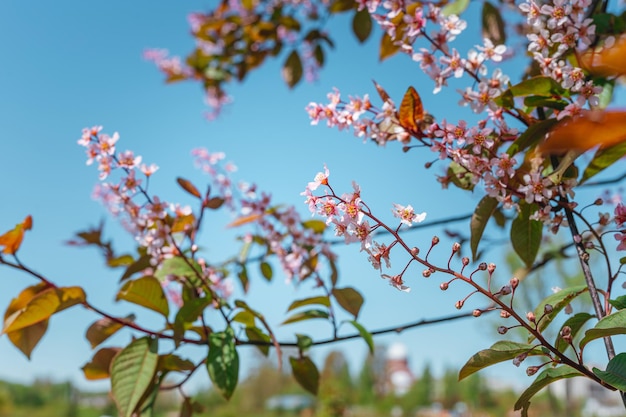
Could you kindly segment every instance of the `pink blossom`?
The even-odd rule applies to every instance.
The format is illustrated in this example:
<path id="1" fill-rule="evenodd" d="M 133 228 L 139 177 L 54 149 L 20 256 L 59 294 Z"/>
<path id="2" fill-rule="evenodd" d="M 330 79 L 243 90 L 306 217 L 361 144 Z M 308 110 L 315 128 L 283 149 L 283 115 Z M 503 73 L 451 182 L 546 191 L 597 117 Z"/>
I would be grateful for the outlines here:
<path id="1" fill-rule="evenodd" d="M 417 223 L 422 222 L 426 216 L 425 212 L 418 214 L 417 215 L 411 205 L 403 206 L 399 204 L 394 204 L 394 208 L 392 210 L 394 217 L 397 217 L 401 219 L 401 223 L 411 226 L 414 222 Z"/>
<path id="2" fill-rule="evenodd" d="M 617 250 L 619 251 L 626 250 L 626 234 L 622 233 L 616 233 L 614 236 L 616 240 L 617 240 L 620 242 L 616 249 Z"/>

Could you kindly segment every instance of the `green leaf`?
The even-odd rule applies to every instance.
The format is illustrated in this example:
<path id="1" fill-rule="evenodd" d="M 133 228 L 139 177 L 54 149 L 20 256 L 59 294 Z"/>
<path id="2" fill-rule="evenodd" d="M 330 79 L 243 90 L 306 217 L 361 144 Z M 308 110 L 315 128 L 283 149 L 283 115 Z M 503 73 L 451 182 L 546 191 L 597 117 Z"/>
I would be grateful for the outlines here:
<path id="1" fill-rule="evenodd" d="M 224 331 L 213 333 L 209 336 L 209 351 L 207 359 L 207 369 L 211 380 L 226 400 L 230 399 L 238 383 L 239 365 L 239 359 L 235 344 L 233 329 L 229 328 Z"/>
<path id="2" fill-rule="evenodd" d="M 482 33 L 483 37 L 491 40 L 495 46 L 506 43 L 506 34 L 504 21 L 498 9 L 487 1 L 484 2 L 482 13 Z"/>
<path id="3" fill-rule="evenodd" d="M 158 280 L 163 281 L 170 275 L 188 278 L 191 282 L 193 284 L 197 283 L 198 279 L 198 274 L 201 274 L 202 270 L 201 266 L 194 259 L 185 259 L 179 256 L 166 259 L 161 265 L 154 275 Z"/>
<path id="4" fill-rule="evenodd" d="M 112 268 L 132 265 L 134 263 L 134 259 L 131 255 L 127 254 L 116 257 L 107 260 L 107 265 Z"/>
<path id="5" fill-rule="evenodd" d="M 622 295 L 613 300 L 609 300 L 609 303 L 614 307 L 619 310 L 622 310 L 626 308 L 626 295 Z"/>
<path id="6" fill-rule="evenodd" d="M 241 310 L 231 319 L 236 322 L 241 323 L 247 327 L 255 327 L 255 316 L 249 311 L 245 310 Z"/>
<path id="7" fill-rule="evenodd" d="M 126 270 L 120 279 L 120 283 L 121 282 L 129 278 L 136 273 L 144 271 L 147 268 L 151 267 L 150 261 L 151 257 L 147 255 L 141 255 L 138 259 L 128 266 Z"/>
<path id="8" fill-rule="evenodd" d="M 175 354 L 168 354 L 159 356 L 159 364 L 158 369 L 165 371 L 172 371 L 176 372 L 187 371 L 191 371 L 195 369 L 195 365 L 191 360 L 184 359 L 179 356 Z"/>
<path id="9" fill-rule="evenodd" d="M 247 337 L 249 341 L 258 342 L 263 342 L 267 344 L 254 345 L 266 356 L 269 354 L 269 347 L 270 349 L 269 343 L 271 342 L 271 338 L 260 329 L 256 327 L 246 327 L 245 332 Z"/>
<path id="10" fill-rule="evenodd" d="M 374 343 L 372 335 L 360 324 L 353 320 L 347 321 L 347 322 L 353 325 L 357 330 L 368 346 L 371 355 L 375 354 L 374 353 Z"/>
<path id="11" fill-rule="evenodd" d="M 470 243 L 473 259 L 476 260 L 478 251 L 478 247 L 486 226 L 490 218 L 498 207 L 498 202 L 495 198 L 485 195 L 478 204 L 473 214 L 470 222 L 471 236 Z"/>
<path id="12" fill-rule="evenodd" d="M 524 105 L 532 108 L 543 107 L 550 108 L 558 110 L 562 110 L 568 105 L 567 101 L 550 97 L 536 96 L 529 96 L 524 99 Z"/>
<path id="13" fill-rule="evenodd" d="M 548 119 L 531 125 L 513 142 L 513 144 L 508 148 L 507 153 L 509 156 L 513 156 L 519 152 L 525 151 L 528 148 L 536 145 L 545 138 L 546 134 L 559 122 L 555 119 Z"/>
<path id="14" fill-rule="evenodd" d="M 282 73 L 283 78 L 289 87 L 292 88 L 301 80 L 303 73 L 303 68 L 301 59 L 297 51 L 293 50 L 289 55 L 286 60 L 283 66 Z"/>
<path id="15" fill-rule="evenodd" d="M 551 383 L 561 379 L 570 378 L 582 375 L 581 373 L 568 366 L 564 365 L 559 367 L 546 369 L 540 373 L 530 387 L 525 390 L 514 405 L 514 410 L 522 410 L 522 416 L 526 417 L 530 403 L 530 399 L 540 390 Z"/>
<path id="16" fill-rule="evenodd" d="M 111 387 L 112 395 L 116 403 L 121 416 L 124 417 L 131 417 L 139 405 L 141 399 L 149 388 L 152 386 L 158 362 L 158 340 L 147 337 L 143 337 L 134 341 L 120 352 L 113 360 L 111 366 Z"/>
<path id="17" fill-rule="evenodd" d="M 317 44 L 314 49 L 313 54 L 314 57 L 316 62 L 320 68 L 324 66 L 325 58 L 324 52 L 322 47 L 321 44 Z"/>
<path id="18" fill-rule="evenodd" d="M 381 39 L 379 53 L 379 59 L 381 62 L 396 54 L 400 50 L 400 46 L 396 45 L 390 36 L 386 32 L 382 35 Z"/>
<path id="19" fill-rule="evenodd" d="M 580 343 L 580 348 L 583 349 L 586 344 L 595 339 L 622 334 L 626 334 L 626 310 L 621 310 L 617 312 L 607 316 L 600 320 L 595 326 L 595 327 L 586 331 L 584 336 Z"/>
<path id="20" fill-rule="evenodd" d="M 326 228 L 327 227 L 325 222 L 320 220 L 312 219 L 302 223 L 303 228 L 311 230 L 316 233 L 319 234 L 323 233 Z"/>
<path id="21" fill-rule="evenodd" d="M 345 310 L 357 318 L 364 301 L 362 295 L 355 289 L 351 287 L 344 288 L 333 288 L 332 293 L 339 305 Z"/>
<path id="22" fill-rule="evenodd" d="M 291 357 L 289 358 L 292 369 L 292 373 L 297 382 L 306 390 L 312 394 L 317 395 L 319 384 L 319 373 L 315 365 L 309 357 L 304 356 L 299 358 Z"/>
<path id="23" fill-rule="evenodd" d="M 96 321 L 87 329 L 85 337 L 90 343 L 92 349 L 96 347 L 125 326 L 123 324 L 106 317 Z M 129 322 L 134 321 L 135 317 L 132 313 L 123 319 Z"/>
<path id="24" fill-rule="evenodd" d="M 328 307 L 330 306 L 330 300 L 328 296 L 314 296 L 316 297 L 305 298 L 307 299 L 296 300 L 291 303 L 287 310 L 288 312 L 300 307 L 314 304 L 321 305 Z"/>
<path id="25" fill-rule="evenodd" d="M 598 149 L 589 164 L 586 168 L 579 183 L 582 184 L 594 176 L 623 158 L 626 153 L 626 142 L 606 148 L 602 148 Z"/>
<path id="26" fill-rule="evenodd" d="M 237 276 L 241 284 L 244 294 L 248 292 L 249 288 L 249 280 L 246 267 L 243 263 L 242 265 L 241 263 L 239 271 L 237 274 Z"/>
<path id="27" fill-rule="evenodd" d="M 338 272 L 337 267 L 334 261 L 335 260 L 329 259 L 329 265 L 331 269 L 331 275 L 330 279 L 333 287 L 336 286 L 338 279 Z"/>
<path id="28" fill-rule="evenodd" d="M 138 279 L 126 282 L 117 294 L 116 301 L 123 300 L 145 307 L 163 315 L 167 319 L 169 312 L 169 305 L 159 280 L 152 276 L 145 276 Z"/>
<path id="29" fill-rule="evenodd" d="M 540 245 L 542 237 L 543 224 L 537 220 L 531 220 L 530 217 L 537 209 L 536 204 L 528 204 L 521 201 L 518 216 L 512 221 L 510 236 L 511 242 L 514 250 L 525 264 L 527 267 L 531 267 L 537 255 Z"/>
<path id="30" fill-rule="evenodd" d="M 205 308 L 212 304 L 212 300 L 208 297 L 201 298 L 197 298 L 186 300 L 182 307 L 177 311 L 173 325 L 174 333 L 174 340 L 177 346 L 184 334 L 188 324 L 195 322 L 202 314 Z"/>
<path id="31" fill-rule="evenodd" d="M 469 5 L 470 1 L 468 0 L 456 0 L 443 7 L 441 11 L 444 16 L 459 15 L 466 10 Z"/>
<path id="32" fill-rule="evenodd" d="M 538 96 L 551 97 L 555 95 L 561 95 L 565 93 L 565 91 L 560 84 L 550 77 L 542 76 L 538 76 L 524 80 L 510 88 L 514 96 L 518 97 L 521 96 Z"/>
<path id="33" fill-rule="evenodd" d="M 272 277 L 273 277 L 273 273 L 271 265 L 267 262 L 261 262 L 260 264 L 260 268 L 262 275 L 267 281 L 271 281 Z"/>
<path id="34" fill-rule="evenodd" d="M 599 369 L 594 367 L 592 372 L 605 382 L 621 391 L 626 391 L 626 353 L 620 353 L 610 360 L 605 371 Z"/>
<path id="35" fill-rule="evenodd" d="M 535 317 L 539 322 L 537 328 L 540 332 L 543 332 L 553 320 L 556 316 L 556 315 L 576 298 L 580 295 L 588 291 L 587 285 L 580 285 L 574 287 L 566 288 L 554 293 L 542 300 L 534 311 Z M 540 317 L 544 316 L 545 306 L 548 304 L 552 306 L 552 312 L 547 314 L 539 321 Z M 529 343 L 534 340 L 534 336 L 530 335 L 528 341 Z"/>
<path id="36" fill-rule="evenodd" d="M 321 310 L 314 309 L 312 310 L 308 310 L 303 312 L 297 313 L 286 319 L 282 324 L 287 324 L 312 319 L 326 319 L 329 317 L 329 313 L 325 311 Z"/>
<path id="37" fill-rule="evenodd" d="M 575 337 L 582 328 L 586 322 L 595 316 L 591 314 L 585 312 L 581 312 L 576 314 L 565 321 L 561 327 L 561 330 L 566 326 L 570 327 L 572 337 Z M 570 345 L 560 337 L 561 331 L 560 330 L 555 340 L 554 346 L 561 352 L 565 352 Z"/>
<path id="38" fill-rule="evenodd" d="M 542 349 L 529 344 L 524 344 L 511 341 L 498 341 L 488 349 L 482 350 L 473 355 L 462 368 L 459 373 L 459 381 L 478 371 L 494 364 L 513 359 L 519 355 L 526 354 L 530 356 L 543 355 Z"/>
<path id="39" fill-rule="evenodd" d="M 367 8 L 364 8 L 359 11 L 355 12 L 352 23 L 353 32 L 359 41 L 361 43 L 365 42 L 371 33 L 372 29 L 372 20 Z"/>
<path id="40" fill-rule="evenodd" d="M 474 182 L 472 180 L 472 174 L 468 172 L 468 170 L 455 162 L 450 162 L 447 173 L 452 183 L 459 188 L 465 190 L 473 190 L 474 186 Z"/>
<path id="41" fill-rule="evenodd" d="M 306 335 L 300 334 L 296 334 L 297 340 L 297 345 L 300 352 L 306 352 L 313 344 L 313 342 L 312 338 Z"/>

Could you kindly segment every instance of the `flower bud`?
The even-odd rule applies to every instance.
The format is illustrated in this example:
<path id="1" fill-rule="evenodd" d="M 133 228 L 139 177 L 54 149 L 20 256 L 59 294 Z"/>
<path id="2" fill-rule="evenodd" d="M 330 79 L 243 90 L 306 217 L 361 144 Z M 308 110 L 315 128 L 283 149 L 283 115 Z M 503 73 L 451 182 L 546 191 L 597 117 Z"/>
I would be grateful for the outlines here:
<path id="1" fill-rule="evenodd" d="M 526 372 L 528 376 L 532 376 L 532 375 L 536 374 L 539 369 L 539 367 L 537 366 L 529 366 L 526 370 Z"/>
<path id="2" fill-rule="evenodd" d="M 602 198 L 598 198 L 594 201 L 594 205 L 598 205 L 599 206 L 603 204 L 603 200 Z"/>
<path id="3" fill-rule="evenodd" d="M 481 262 L 483 263 L 480 263 L 477 269 L 483 271 L 487 269 L 487 264 L 485 262 Z"/>
<path id="4" fill-rule="evenodd" d="M 438 244 L 440 240 L 439 237 L 435 236 L 433 236 L 431 243 L 433 246 Z"/>
<path id="5" fill-rule="evenodd" d="M 513 363 L 515 366 L 519 367 L 522 362 L 527 358 L 528 354 L 529 353 L 522 353 L 514 358 Z"/>
<path id="6" fill-rule="evenodd" d="M 528 312 L 526 315 L 526 316 L 529 321 L 534 323 L 536 320 L 535 314 L 532 312 Z"/>
<path id="7" fill-rule="evenodd" d="M 473 312 L 473 316 L 476 317 L 477 317 L 481 316 L 482 312 L 480 309 L 475 309 Z"/>
<path id="8" fill-rule="evenodd" d="M 423 277 L 428 278 L 432 275 L 432 273 L 430 269 L 425 269 L 422 273 Z"/>
<path id="9" fill-rule="evenodd" d="M 464 257 L 463 256 L 462 261 L 463 266 L 467 266 L 470 262 L 470 259 L 468 257 Z"/>
<path id="10" fill-rule="evenodd" d="M 512 290 L 511 286 L 507 285 L 506 285 L 501 288 L 500 293 L 503 295 L 507 295 L 511 293 L 512 291 Z"/>
<path id="11" fill-rule="evenodd" d="M 449 287 L 449 283 L 448 282 L 444 282 L 440 284 L 440 288 L 442 291 L 446 291 Z"/>
<path id="12" fill-rule="evenodd" d="M 425 168 L 428 169 L 433 165 L 433 163 L 429 161 L 430 162 L 426 162 L 424 165 Z"/>
<path id="13" fill-rule="evenodd" d="M 499 334 L 503 335 L 507 333 L 508 329 L 508 327 L 504 326 L 499 326 L 497 330 Z"/>
<path id="14" fill-rule="evenodd" d="M 491 264 L 488 264 L 487 269 L 489 273 L 490 274 L 491 274 L 495 271 L 496 267 L 497 266 L 493 263 L 489 263 Z"/>
<path id="15" fill-rule="evenodd" d="M 508 311 L 504 310 L 500 310 L 500 317 L 505 318 L 509 318 L 511 315 Z"/>
<path id="16" fill-rule="evenodd" d="M 411 251 L 411 255 L 415 257 L 418 256 L 419 252 L 419 248 L 415 247 L 412 247 L 410 253 Z"/>
<path id="17" fill-rule="evenodd" d="M 452 247 L 452 252 L 455 253 L 459 251 L 461 247 L 460 243 L 456 242 L 455 242 Z"/>
<path id="18" fill-rule="evenodd" d="M 463 306 L 464 302 L 460 300 L 455 303 L 455 308 L 457 309 L 461 309 Z"/>
<path id="19" fill-rule="evenodd" d="M 514 277 L 510 279 L 510 286 L 513 288 L 511 289 L 516 289 L 519 284 L 519 279 L 515 277 Z"/>
<path id="20" fill-rule="evenodd" d="M 545 314 L 549 314 L 553 312 L 553 306 L 550 304 L 546 304 L 544 307 L 544 312 Z"/>

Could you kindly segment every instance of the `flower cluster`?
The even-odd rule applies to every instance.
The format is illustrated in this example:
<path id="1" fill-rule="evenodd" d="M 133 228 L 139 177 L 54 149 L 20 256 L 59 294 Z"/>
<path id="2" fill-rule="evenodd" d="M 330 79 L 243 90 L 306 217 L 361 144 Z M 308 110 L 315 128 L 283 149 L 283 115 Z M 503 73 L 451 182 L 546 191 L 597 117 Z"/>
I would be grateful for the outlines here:
<path id="1" fill-rule="evenodd" d="M 258 229 L 255 235 L 248 234 L 243 237 L 244 244 L 248 245 L 262 241 L 266 252 L 276 256 L 289 282 L 295 279 L 300 281 L 317 273 L 320 265 L 320 256 L 333 261 L 336 257 L 327 243 L 323 241 L 323 231 L 314 225 L 303 222 L 294 206 L 273 206 L 270 194 L 259 192 L 257 185 L 243 182 L 233 185 L 230 174 L 237 169 L 231 162 L 221 164 L 225 157 L 223 153 L 211 153 L 204 149 L 195 149 L 192 154 L 196 157 L 196 163 L 202 171 L 211 176 L 213 185 L 218 188 L 231 212 L 238 218 L 232 225 L 254 224 Z M 321 183 L 324 178 L 315 179 Z"/>
<path id="2" fill-rule="evenodd" d="M 318 173 L 301 194 L 306 197 L 305 202 L 313 215 L 319 215 L 326 218 L 326 224 L 334 226 L 336 236 L 342 237 L 346 243 L 359 242 L 362 250 L 369 254 L 368 259 L 374 268 L 381 272 L 381 277 L 388 279 L 390 284 L 399 290 L 408 292 L 410 288 L 403 283 L 402 275 L 390 275 L 382 273 L 382 262 L 390 269 L 390 251 L 395 242 L 388 246 L 372 240 L 372 233 L 378 228 L 383 226 L 370 212 L 366 205 L 361 199 L 361 193 L 359 185 L 353 181 L 353 191 L 338 196 L 331 187 L 328 180 L 330 173 L 326 165 L 323 172 Z M 393 204 L 392 214 L 400 220 L 400 224 L 410 226 L 414 223 L 420 223 L 425 219 L 426 213 L 417 214 L 411 205 L 404 206 L 399 204 Z M 312 193 L 322 186 L 330 194 L 318 195 Z M 374 222 L 373 226 L 370 221 Z"/>
<path id="3" fill-rule="evenodd" d="M 602 88 L 594 85 L 592 81 L 587 80 L 583 69 L 573 65 L 571 60 L 567 59 L 566 54 L 575 49 L 583 50 L 590 46 L 595 37 L 595 26 L 592 19 L 587 17 L 585 11 L 591 4 L 591 0 L 555 0 L 551 3 L 539 4 L 534 0 L 527 0 L 518 7 L 526 17 L 526 21 L 528 28 L 528 50 L 538 64 L 543 75 L 550 77 L 556 81 L 565 89 L 569 90 L 576 99 L 557 115 L 559 119 L 580 114 L 584 105 L 588 103 L 590 107 L 596 107 L 599 102 L 598 95 L 602 92 Z"/>

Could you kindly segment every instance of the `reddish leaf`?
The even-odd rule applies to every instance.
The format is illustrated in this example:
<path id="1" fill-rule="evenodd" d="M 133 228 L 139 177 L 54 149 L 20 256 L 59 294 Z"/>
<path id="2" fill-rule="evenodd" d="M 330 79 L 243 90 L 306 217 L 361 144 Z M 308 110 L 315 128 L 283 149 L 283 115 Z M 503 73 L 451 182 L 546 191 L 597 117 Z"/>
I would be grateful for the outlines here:
<path id="1" fill-rule="evenodd" d="M 580 57 L 582 63 L 584 67 L 594 74 L 609 77 L 626 75 L 626 39 L 622 35 L 615 43 L 612 47 L 606 48 L 606 47 L 599 51 L 596 50 L 587 52 Z"/>
<path id="2" fill-rule="evenodd" d="M 398 116 L 399 124 L 406 130 L 410 132 L 416 132 L 420 130 L 419 125 L 420 121 L 424 118 L 424 111 L 422 102 L 420 97 L 416 90 L 411 85 L 407 90 L 402 100 Z"/>
<path id="3" fill-rule="evenodd" d="M 257 214 L 259 213 L 240 217 L 227 225 L 227 227 L 237 227 L 246 224 L 254 222 L 264 216 L 264 214 Z"/>
<path id="4" fill-rule="evenodd" d="M 86 339 L 90 342 L 92 349 L 99 345 L 119 330 L 124 327 L 124 324 L 105 317 L 93 323 L 86 332 Z M 132 313 L 124 319 L 129 322 L 134 321 L 135 317 Z"/>
<path id="5" fill-rule="evenodd" d="M 577 117 L 564 120 L 554 128 L 545 142 L 540 145 L 540 151 L 547 153 L 552 153 L 573 150 L 583 152 L 595 147 L 606 148 L 626 141 L 626 110 L 615 110 L 611 111 L 589 111 Z"/>
<path id="6" fill-rule="evenodd" d="M 378 93 L 381 98 L 382 101 L 386 102 L 391 100 L 390 96 L 389 95 L 384 89 L 383 87 L 379 85 L 376 81 L 373 81 L 373 82 Z"/>
<path id="7" fill-rule="evenodd" d="M 198 198 L 202 198 L 201 194 L 200 193 L 196 187 L 189 181 L 183 178 L 179 177 L 176 180 L 179 185 L 186 191 L 190 194 Z"/>

